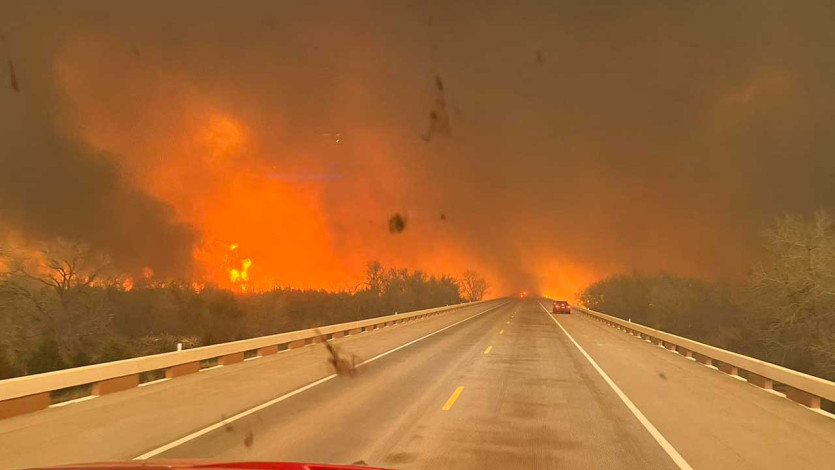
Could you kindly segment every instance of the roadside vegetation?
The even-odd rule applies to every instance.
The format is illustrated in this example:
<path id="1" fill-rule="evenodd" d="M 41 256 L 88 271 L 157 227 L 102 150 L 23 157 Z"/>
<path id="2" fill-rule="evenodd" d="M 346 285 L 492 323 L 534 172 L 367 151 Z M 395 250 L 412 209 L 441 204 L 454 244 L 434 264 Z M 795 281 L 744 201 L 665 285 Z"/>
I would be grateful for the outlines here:
<path id="1" fill-rule="evenodd" d="M 831 380 L 835 380 L 835 220 L 825 212 L 820 212 L 809 218 L 784 216 L 762 233 L 764 253 L 762 260 L 752 268 L 747 279 L 737 283 L 708 281 L 684 277 L 668 273 L 647 273 L 635 272 L 610 276 L 587 287 L 580 295 L 581 302 L 589 308 L 712 345 L 727 349 Z"/>
<path id="2" fill-rule="evenodd" d="M 126 283 L 124 277 L 114 273 L 107 257 L 93 252 L 84 244 L 57 239 L 34 252 L 0 251 L 0 379 L 175 350 L 179 342 L 187 348 L 445 305 L 483 298 L 487 288 L 483 278 L 473 272 L 466 272 L 463 283 L 450 276 L 432 276 L 420 271 L 384 267 L 375 261 L 367 265 L 363 283 L 350 293 L 277 288 L 261 292 L 237 293 L 211 285 L 197 286 L 190 281 L 141 279 Z"/>

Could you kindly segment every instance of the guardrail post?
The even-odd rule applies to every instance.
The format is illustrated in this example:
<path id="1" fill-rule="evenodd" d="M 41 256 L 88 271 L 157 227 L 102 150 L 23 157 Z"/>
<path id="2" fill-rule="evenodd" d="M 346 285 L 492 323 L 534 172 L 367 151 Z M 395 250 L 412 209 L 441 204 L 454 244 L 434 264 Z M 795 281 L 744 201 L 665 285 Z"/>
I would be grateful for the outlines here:
<path id="1" fill-rule="evenodd" d="M 0 401 L 0 419 L 28 413 L 48 408 L 50 404 L 50 392 L 45 392 L 26 396 Z"/>
<path id="2" fill-rule="evenodd" d="M 166 378 L 173 378 L 193 373 L 199 372 L 200 368 L 200 361 L 181 364 L 167 368 L 165 372 Z"/>
<path id="3" fill-rule="evenodd" d="M 650 337 L 650 341 L 655 345 L 662 345 L 663 341 L 661 339 L 653 337 Z"/>
<path id="4" fill-rule="evenodd" d="M 693 352 L 680 346 L 678 348 L 679 355 L 680 354 L 685 357 L 691 359 L 693 359 Z"/>
<path id="5" fill-rule="evenodd" d="M 662 341 L 663 346 L 667 349 L 671 351 L 675 351 L 677 350 L 677 346 L 675 344 L 668 342 L 666 342 Z"/>
<path id="6" fill-rule="evenodd" d="M 820 409 L 820 397 L 813 395 L 809 393 L 789 386 L 786 391 L 786 397 L 794 401 L 810 408 L 816 409 Z"/>
<path id="7" fill-rule="evenodd" d="M 736 376 L 739 375 L 737 367 L 720 361 L 717 361 L 716 365 L 719 370 L 727 374 Z"/>
<path id="8" fill-rule="evenodd" d="M 270 355 L 275 354 L 278 352 L 278 346 L 276 345 L 270 345 L 272 346 L 261 347 L 263 348 L 258 348 L 257 352 L 257 356 L 261 357 Z"/>
<path id="9" fill-rule="evenodd" d="M 697 362 L 710 366 L 713 366 L 713 359 L 707 356 L 697 353 L 693 353 L 693 356 Z"/>
<path id="10" fill-rule="evenodd" d="M 237 352 L 239 353 L 234 353 L 222 356 L 218 358 L 218 364 L 221 365 L 226 366 L 240 362 L 244 361 L 244 352 Z"/>
<path id="11" fill-rule="evenodd" d="M 105 395 L 111 393 L 130 389 L 139 386 L 139 376 L 136 374 L 132 375 L 119 377 L 94 383 L 91 394 L 97 396 Z"/>
<path id="12" fill-rule="evenodd" d="M 773 381 L 765 377 L 749 372 L 747 380 L 750 383 L 764 389 L 769 390 L 773 390 Z"/>

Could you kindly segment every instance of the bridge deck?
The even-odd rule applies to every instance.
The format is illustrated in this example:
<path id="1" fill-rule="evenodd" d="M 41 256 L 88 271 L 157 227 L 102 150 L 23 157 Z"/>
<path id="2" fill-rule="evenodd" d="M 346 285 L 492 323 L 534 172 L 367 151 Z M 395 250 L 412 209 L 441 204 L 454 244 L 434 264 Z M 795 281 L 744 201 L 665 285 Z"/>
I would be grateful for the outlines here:
<path id="1" fill-rule="evenodd" d="M 355 378 L 336 377 L 214 429 L 211 425 L 331 375 L 324 347 L 315 345 L 89 400 L 0 421 L 0 468 L 133 458 L 151 452 L 155 458 L 195 458 L 265 460 L 297 460 L 344 463 L 362 460 L 370 464 L 398 468 L 678 468 L 675 462 L 535 299 L 510 302 L 500 307 L 476 306 L 418 322 L 335 340 L 336 346 L 365 360 L 410 342 L 419 340 L 362 366 Z M 557 319 L 688 464 L 696 468 L 824 468 L 835 459 L 835 420 L 577 314 Z"/>

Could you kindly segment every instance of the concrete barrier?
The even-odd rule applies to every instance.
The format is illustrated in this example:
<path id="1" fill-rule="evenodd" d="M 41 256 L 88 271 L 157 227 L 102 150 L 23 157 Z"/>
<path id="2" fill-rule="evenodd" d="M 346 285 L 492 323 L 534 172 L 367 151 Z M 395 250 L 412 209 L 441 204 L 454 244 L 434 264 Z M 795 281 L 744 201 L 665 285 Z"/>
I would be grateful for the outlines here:
<path id="1" fill-rule="evenodd" d="M 50 394 L 47 392 L 14 398 L 0 402 L 0 419 L 31 412 L 47 408 L 50 404 Z"/>
<path id="2" fill-rule="evenodd" d="M 244 351 L 234 353 L 225 355 L 218 358 L 218 365 L 226 366 L 240 362 L 244 361 Z"/>
<path id="3" fill-rule="evenodd" d="M 261 356 L 261 357 L 270 355 L 275 354 L 278 352 L 278 346 L 276 345 L 272 345 L 270 346 L 263 347 L 257 349 L 257 356 Z"/>
<path id="4" fill-rule="evenodd" d="M 739 376 L 741 371 L 746 371 L 746 380 L 752 384 L 768 390 L 772 389 L 775 382 L 787 385 L 786 397 L 813 409 L 820 409 L 821 398 L 835 403 L 835 382 L 806 374 L 764 361 L 739 354 L 631 322 L 599 312 L 581 307 L 574 307 L 574 309 L 604 323 L 630 329 L 638 333 L 641 338 L 647 338 L 655 344 L 663 345 L 669 349 L 675 349 L 682 355 L 705 365 L 714 366 L 719 370 L 730 375 Z"/>
<path id="5" fill-rule="evenodd" d="M 360 333 L 365 329 L 375 329 L 387 323 L 403 322 L 452 311 L 479 304 L 504 301 L 501 298 L 485 301 L 460 304 L 351 322 L 311 329 L 297 331 L 136 358 L 8 379 L 0 380 L 0 419 L 50 407 L 50 392 L 71 387 L 92 384 L 92 395 L 102 395 L 136 387 L 141 373 L 156 371 L 165 371 L 165 377 L 170 379 L 200 371 L 200 361 L 217 360 L 218 366 L 226 366 L 244 361 L 245 352 L 254 350 L 260 356 L 275 354 L 281 345 L 287 345 L 287 349 L 296 349 L 312 343 L 321 335 L 331 335 L 335 338 L 348 334 L 352 335 Z"/>
<path id="6" fill-rule="evenodd" d="M 95 383 L 92 389 L 92 395 L 100 396 L 132 388 L 139 385 L 139 376 L 135 374 L 133 375 L 120 377 L 102 381 Z"/>
<path id="7" fill-rule="evenodd" d="M 185 375 L 198 372 L 200 371 L 200 361 L 178 364 L 167 368 L 165 374 L 166 378 L 174 378 Z"/>

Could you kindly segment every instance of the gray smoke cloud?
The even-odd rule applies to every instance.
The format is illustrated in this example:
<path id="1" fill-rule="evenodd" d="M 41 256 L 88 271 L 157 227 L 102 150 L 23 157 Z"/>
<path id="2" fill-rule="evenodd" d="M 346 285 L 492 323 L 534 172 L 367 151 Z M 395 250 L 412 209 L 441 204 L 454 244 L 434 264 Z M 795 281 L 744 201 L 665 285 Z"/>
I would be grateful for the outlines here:
<path id="1" fill-rule="evenodd" d="M 373 254 L 378 244 L 382 255 L 410 250 L 418 254 L 446 242 L 490 266 L 506 291 L 543 286 L 543 278 L 561 273 L 544 271 L 540 261 L 548 257 L 586 267 L 596 275 L 623 269 L 665 269 L 703 276 L 739 277 L 756 255 L 759 229 L 783 212 L 806 212 L 835 204 L 835 135 L 830 128 L 835 109 L 835 31 L 831 3 L 810 1 L 659 4 L 655 2 L 432 2 L 422 5 L 383 1 L 349 5 L 342 2 L 249 2 L 237 7 L 223 1 L 127 4 L 87 0 L 57 7 L 51 2 L 27 2 L 4 7 L 0 26 L 13 54 L 22 96 L 49 88 L 28 81 L 49 75 L 50 54 L 58 54 L 64 36 L 86 34 L 107 38 L 137 60 L 161 63 L 232 107 L 246 110 L 247 122 L 256 127 L 275 110 L 292 118 L 269 130 L 271 148 L 301 148 L 314 151 L 318 169 L 337 175 L 324 190 L 336 247 Z M 172 223 L 166 209 L 80 147 L 59 142 L 6 106 L 17 96 L 7 87 L 0 89 L 0 126 L 4 137 L 1 215 L 39 231 L 74 232 L 120 249 L 132 246 L 164 246 L 183 255 L 165 257 L 185 262 L 192 239 L 187 229 Z M 127 206 L 114 234 L 91 214 L 108 212 L 101 194 L 117 195 Z M 361 193 L 388 206 L 368 216 L 380 230 L 343 206 Z M 427 116 L 437 122 L 437 76 L 443 81 L 444 131 L 426 140 Z M 408 229 L 392 242 L 384 221 L 398 211 L 408 215 Z M 134 99 L 100 69 L 98 79 L 119 104 Z M 39 167 L 55 174 L 37 195 L 30 188 Z M 369 151 L 368 129 L 384 137 L 386 156 Z M 65 175 L 96 185 L 73 197 Z M 324 132 L 345 136 L 340 146 L 322 146 L 317 139 Z M 61 109 L 60 100 L 43 100 L 44 113 Z M 57 162 L 60 150 L 83 164 Z M 276 153 L 275 163 L 287 163 L 297 155 Z M 135 249 L 137 259 L 151 254 Z M 148 234 L 136 241 L 127 234 Z M 31 149 L 31 138 L 44 142 Z"/>
<path id="2" fill-rule="evenodd" d="M 0 237 L 8 236 L 11 230 L 25 234 L 26 243 L 36 243 L 62 237 L 82 241 L 110 255 L 116 266 L 126 272 L 137 273 L 147 266 L 162 276 L 188 275 L 191 269 L 191 250 L 197 237 L 192 228 L 175 220 L 171 207 L 145 193 L 122 175 L 116 163 L 118 159 L 93 149 L 63 132 L 55 119 L 59 94 L 50 85 L 50 50 L 38 51 L 39 43 L 31 37 L 15 35 L 20 41 L 2 36 L 0 52 L 10 63 L 9 86 L 0 87 Z M 27 64 L 26 72 L 15 73 L 12 62 Z"/>

